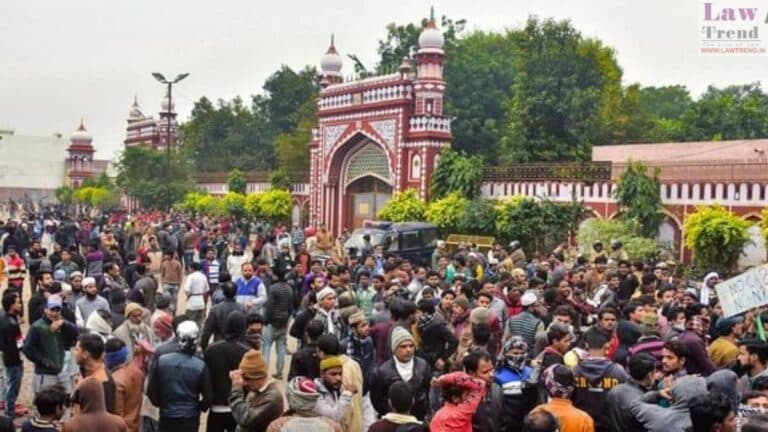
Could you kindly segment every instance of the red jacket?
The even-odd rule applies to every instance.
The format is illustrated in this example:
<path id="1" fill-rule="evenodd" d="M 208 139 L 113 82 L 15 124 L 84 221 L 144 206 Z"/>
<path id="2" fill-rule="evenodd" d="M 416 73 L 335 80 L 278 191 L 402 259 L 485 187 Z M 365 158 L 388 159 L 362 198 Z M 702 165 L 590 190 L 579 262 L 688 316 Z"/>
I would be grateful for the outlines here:
<path id="1" fill-rule="evenodd" d="M 440 377 L 439 380 L 441 386 L 449 385 L 461 387 L 470 391 L 469 396 L 463 401 L 457 404 L 447 402 L 437 411 L 430 424 L 430 432 L 472 432 L 472 420 L 473 416 L 484 397 L 486 392 L 486 385 L 478 380 L 463 372 L 455 372 Z"/>

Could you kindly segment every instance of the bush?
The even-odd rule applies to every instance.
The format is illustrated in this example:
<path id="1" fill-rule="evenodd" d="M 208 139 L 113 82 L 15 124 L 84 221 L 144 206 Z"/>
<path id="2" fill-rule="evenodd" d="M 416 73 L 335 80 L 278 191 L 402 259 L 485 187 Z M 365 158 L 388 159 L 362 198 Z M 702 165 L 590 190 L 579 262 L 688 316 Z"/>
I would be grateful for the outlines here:
<path id="1" fill-rule="evenodd" d="M 497 203 L 495 200 L 485 199 L 478 199 L 467 202 L 464 213 L 458 223 L 457 232 L 462 233 L 495 236 L 495 226 L 496 212 L 495 207 Z"/>
<path id="2" fill-rule="evenodd" d="M 246 196 L 241 193 L 233 192 L 228 192 L 221 200 L 221 206 L 224 211 L 227 215 L 234 215 L 239 218 L 245 215 L 245 210 Z"/>
<path id="3" fill-rule="evenodd" d="M 259 212 L 262 217 L 272 222 L 286 222 L 290 219 L 292 210 L 292 198 L 289 191 L 282 189 L 271 189 L 260 194 L 258 204 Z"/>
<path id="4" fill-rule="evenodd" d="M 467 218 L 467 208 L 470 201 L 465 198 L 458 192 L 452 192 L 444 197 L 428 204 L 425 213 L 425 217 L 428 222 L 433 223 L 438 226 L 443 233 L 451 233 L 459 231 L 459 226 L 461 222 Z"/>
<path id="5" fill-rule="evenodd" d="M 419 221 L 424 220 L 426 209 L 426 203 L 419 197 L 418 192 L 414 189 L 408 189 L 404 191 L 395 193 L 391 199 L 380 209 L 377 215 L 378 219 L 394 222 Z"/>
<path id="6" fill-rule="evenodd" d="M 253 218 L 261 218 L 261 194 L 248 194 L 245 199 L 245 210 L 247 215 Z"/>
<path id="7" fill-rule="evenodd" d="M 728 275 L 732 273 L 744 248 L 751 240 L 748 231 L 751 223 L 738 217 L 720 205 L 697 207 L 695 212 L 687 216 L 684 224 L 685 238 L 685 245 L 694 252 L 694 263 L 700 272 L 716 271 L 722 275 Z"/>
<path id="8" fill-rule="evenodd" d="M 631 260 L 642 260 L 655 257 L 659 250 L 659 246 L 657 240 L 641 237 L 636 235 L 634 222 L 629 220 L 602 220 L 594 218 L 587 221 L 581 225 L 578 235 L 579 251 L 581 255 L 589 255 L 594 242 L 599 240 L 607 245 L 614 240 L 622 241 L 624 249 Z"/>

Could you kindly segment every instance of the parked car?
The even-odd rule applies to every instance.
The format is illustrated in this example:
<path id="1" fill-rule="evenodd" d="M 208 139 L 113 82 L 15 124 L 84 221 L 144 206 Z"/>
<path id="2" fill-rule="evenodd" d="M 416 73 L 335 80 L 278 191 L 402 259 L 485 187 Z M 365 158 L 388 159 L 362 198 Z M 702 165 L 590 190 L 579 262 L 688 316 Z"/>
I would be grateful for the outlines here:
<path id="1" fill-rule="evenodd" d="M 366 221 L 362 228 L 355 229 L 345 243 L 344 247 L 348 253 L 360 254 L 364 247 L 363 235 L 369 235 L 372 247 L 383 246 L 384 250 L 391 252 L 418 264 L 429 264 L 438 239 L 438 229 L 436 225 L 423 222 L 411 222 L 395 223 L 384 221 Z"/>

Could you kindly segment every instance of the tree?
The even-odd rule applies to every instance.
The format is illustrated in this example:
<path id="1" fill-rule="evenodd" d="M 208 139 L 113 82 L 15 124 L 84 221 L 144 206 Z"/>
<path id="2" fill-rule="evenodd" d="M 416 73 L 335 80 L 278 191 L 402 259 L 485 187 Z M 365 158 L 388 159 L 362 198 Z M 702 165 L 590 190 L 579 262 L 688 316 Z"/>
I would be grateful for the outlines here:
<path id="1" fill-rule="evenodd" d="M 418 48 L 418 39 L 421 33 L 426 26 L 429 20 L 425 17 L 420 24 L 410 23 L 406 25 L 398 25 L 392 22 L 386 26 L 387 35 L 385 40 L 379 40 L 378 45 L 378 52 L 381 59 L 375 68 L 378 74 L 387 73 L 397 70 L 402 61 L 403 57 L 408 57 L 412 60 L 413 55 Z M 465 19 L 453 20 L 443 15 L 439 21 L 439 25 L 443 32 L 445 47 L 448 48 L 457 40 L 458 36 L 463 30 L 466 23 Z M 358 62 L 359 66 L 363 71 L 367 69 Z"/>
<path id="2" fill-rule="evenodd" d="M 765 240 L 765 243 L 768 247 L 768 207 L 766 207 L 762 212 L 761 214 L 762 218 L 760 224 L 762 234 Z"/>
<path id="3" fill-rule="evenodd" d="M 686 135 L 692 140 L 750 139 L 768 136 L 768 96 L 763 92 L 758 82 L 746 85 L 735 85 L 720 89 L 710 86 L 700 99 L 693 104 L 683 117 L 685 125 Z"/>
<path id="4" fill-rule="evenodd" d="M 204 96 L 195 104 L 189 121 L 181 125 L 180 129 L 184 139 L 184 157 L 190 160 L 196 171 L 207 172 L 228 171 L 235 168 L 245 171 L 256 170 L 266 170 L 273 166 L 275 161 L 271 130 L 268 120 L 262 111 L 263 97 L 254 97 L 250 107 L 246 106 L 241 98 L 237 97 L 231 101 L 219 100 L 216 106 Z"/>
<path id="5" fill-rule="evenodd" d="M 380 209 L 377 215 L 379 219 L 394 222 L 423 221 L 426 209 L 426 205 L 424 201 L 419 198 L 418 192 L 414 189 L 407 189 L 407 190 L 395 193 L 393 197 Z"/>
<path id="6" fill-rule="evenodd" d="M 519 53 L 516 57 L 517 71 L 514 79 L 512 100 L 508 116 L 508 130 L 502 140 L 502 158 L 507 161 L 548 161 L 589 160 L 591 156 L 591 147 L 598 135 L 605 116 L 603 106 L 615 99 L 614 95 L 620 90 L 621 71 L 616 62 L 614 52 L 595 40 L 584 40 L 568 21 L 556 22 L 552 20 L 540 21 L 534 18 L 529 18 L 527 25 L 519 34 Z"/>
<path id="7" fill-rule="evenodd" d="M 183 199 L 187 192 L 193 189 L 189 176 L 189 171 L 187 166 L 177 153 L 172 153 L 170 171 L 166 162 L 166 153 L 143 147 L 128 147 L 121 154 L 117 164 L 116 186 L 127 195 L 137 199 L 144 209 L 169 209 L 171 205 Z"/>
<path id="8" fill-rule="evenodd" d="M 456 232 L 460 223 L 466 216 L 469 201 L 458 192 L 452 192 L 440 199 L 434 200 L 427 205 L 425 213 L 425 217 L 427 221 L 436 225 L 445 233 Z"/>
<path id="9" fill-rule="evenodd" d="M 309 101 L 315 102 L 319 89 L 317 79 L 317 71 L 314 67 L 306 66 L 303 70 L 296 71 L 283 64 L 280 69 L 267 78 L 263 86 L 265 94 L 257 103 L 262 109 L 269 123 L 271 130 L 276 134 L 291 132 L 296 129 L 303 115 L 301 107 Z"/>
<path id="10" fill-rule="evenodd" d="M 648 174 L 648 169 L 643 163 L 630 161 L 625 170 L 619 177 L 614 195 L 619 204 L 621 217 L 632 222 L 641 236 L 650 238 L 657 237 L 659 226 L 665 217 L 662 211 L 662 202 L 660 192 L 659 167 L 655 168 L 652 174 Z"/>
<path id="11" fill-rule="evenodd" d="M 457 232 L 465 234 L 484 235 L 495 235 L 495 218 L 496 216 L 495 209 L 497 202 L 494 200 L 478 198 L 467 202 L 462 216 L 459 220 L 456 228 Z"/>
<path id="12" fill-rule="evenodd" d="M 277 157 L 277 165 L 283 170 L 287 172 L 305 172 L 309 171 L 310 154 L 309 150 L 309 146 L 312 136 L 312 128 L 317 124 L 315 99 L 309 99 L 299 108 L 298 117 L 298 123 L 295 129 L 289 132 L 279 134 L 275 139 L 275 150 Z"/>
<path id="13" fill-rule="evenodd" d="M 247 180 L 243 172 L 236 168 L 229 172 L 227 181 L 228 191 L 243 194 L 247 191 Z"/>
<path id="14" fill-rule="evenodd" d="M 290 190 L 291 184 L 291 179 L 289 175 L 287 170 L 283 168 L 279 168 L 279 169 L 271 173 L 269 179 L 272 188 L 275 189 Z"/>
<path id="15" fill-rule="evenodd" d="M 261 205 L 261 194 L 247 194 L 245 201 L 245 210 L 247 214 L 252 218 L 262 218 Z"/>
<path id="16" fill-rule="evenodd" d="M 236 192 L 228 192 L 225 196 L 221 198 L 221 207 L 225 215 L 230 216 L 235 216 L 239 218 L 243 217 L 245 213 L 246 196 L 244 194 Z"/>
<path id="17" fill-rule="evenodd" d="M 505 131 L 516 72 L 515 59 L 518 54 L 515 31 L 508 31 L 504 34 L 476 31 L 446 46 L 445 78 L 450 87 L 445 97 L 445 112 L 454 117 L 451 127 L 454 138 L 453 148 L 471 154 L 483 154 L 489 163 L 496 163 L 498 159 L 499 143 Z"/>
<path id="18" fill-rule="evenodd" d="M 720 205 L 697 207 L 696 211 L 687 215 L 684 223 L 685 245 L 694 252 L 694 262 L 700 273 L 715 271 L 723 275 L 731 275 L 744 248 L 751 240 L 748 230 L 752 226 L 750 222 L 738 217 Z"/>
<path id="19" fill-rule="evenodd" d="M 467 199 L 471 200 L 477 198 L 480 194 L 480 189 L 482 184 L 483 172 L 483 158 L 479 156 L 468 156 L 462 153 L 454 151 L 450 149 L 447 149 L 441 153 L 440 158 L 431 180 L 430 192 L 432 200 L 441 198 L 453 192 L 457 192 Z"/>
<path id="20" fill-rule="evenodd" d="M 54 190 L 54 195 L 59 203 L 65 206 L 74 203 L 74 198 L 75 190 L 67 186 L 60 186 Z"/>

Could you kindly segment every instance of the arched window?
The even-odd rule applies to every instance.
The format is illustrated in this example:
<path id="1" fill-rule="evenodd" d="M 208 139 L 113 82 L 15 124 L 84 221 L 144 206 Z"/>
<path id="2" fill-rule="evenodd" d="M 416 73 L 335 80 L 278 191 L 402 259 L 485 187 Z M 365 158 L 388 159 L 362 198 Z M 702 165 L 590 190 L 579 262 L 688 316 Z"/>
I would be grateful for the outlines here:
<path id="1" fill-rule="evenodd" d="M 417 179 L 421 178 L 422 174 L 422 168 L 421 157 L 417 154 L 412 157 L 411 164 L 411 179 Z"/>

